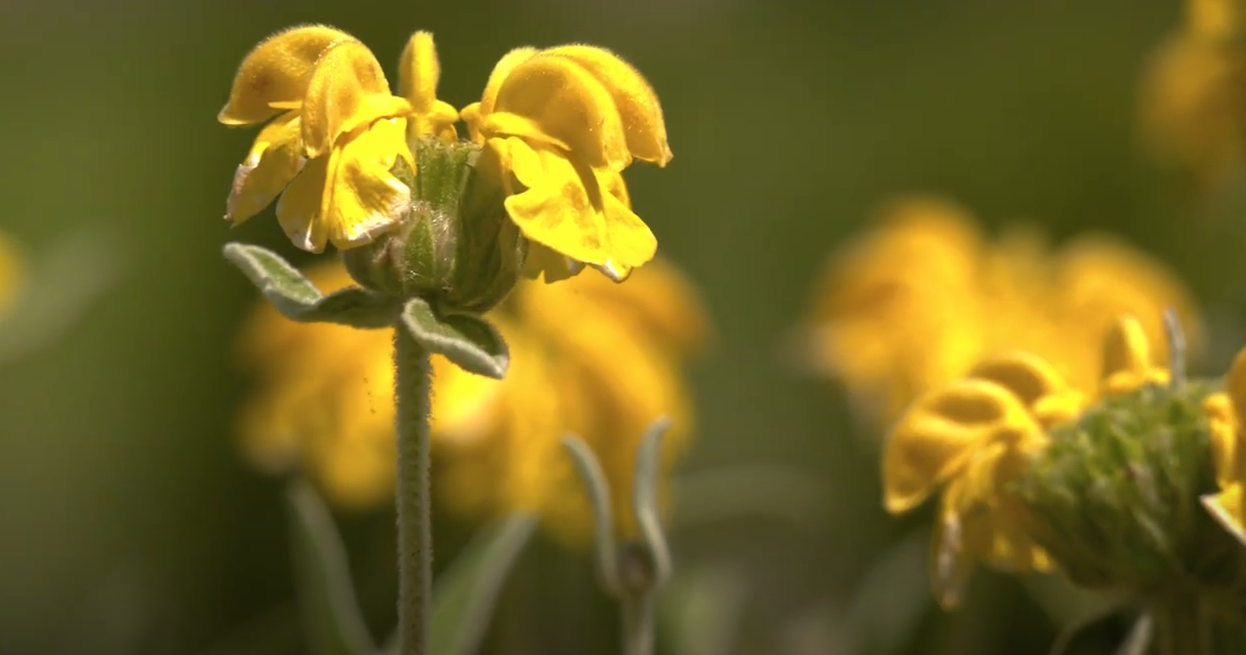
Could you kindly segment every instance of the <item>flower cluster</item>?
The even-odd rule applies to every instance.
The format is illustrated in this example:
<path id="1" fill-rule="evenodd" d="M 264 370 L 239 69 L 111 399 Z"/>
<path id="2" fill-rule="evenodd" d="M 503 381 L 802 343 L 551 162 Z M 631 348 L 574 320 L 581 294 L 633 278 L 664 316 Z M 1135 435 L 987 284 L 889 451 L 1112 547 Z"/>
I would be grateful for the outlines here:
<path id="1" fill-rule="evenodd" d="M 439 357 L 433 357 L 432 423 L 435 499 L 445 510 L 467 517 L 485 517 L 517 508 L 540 511 L 549 529 L 570 543 L 586 543 L 591 533 L 591 510 L 579 487 L 560 439 L 569 432 L 582 436 L 599 457 L 616 498 L 615 515 L 621 534 L 632 535 L 629 489 L 636 442 L 654 418 L 665 414 L 674 420 L 664 444 L 663 466 L 669 467 L 685 445 L 694 420 L 680 364 L 706 340 L 708 327 L 695 292 L 677 269 L 659 258 L 620 286 L 598 276 L 579 277 L 557 285 L 521 283 L 507 300 L 485 316 L 500 329 L 510 347 L 511 363 L 506 379 L 494 380 L 468 373 Z M 249 398 L 239 422 L 243 446 L 250 460 L 272 473 L 300 470 L 317 482 L 331 500 L 342 507 L 365 508 L 389 501 L 394 483 L 392 330 L 356 330 L 329 324 L 298 324 L 283 319 L 266 303 L 255 312 L 242 337 L 242 360 L 257 378 L 256 393 Z M 309 278 L 326 291 L 351 283 L 343 268 L 334 262 L 309 269 Z"/>
<path id="2" fill-rule="evenodd" d="M 411 37 L 401 57 L 397 95 L 392 93 L 379 63 L 368 48 L 348 34 L 326 26 L 302 26 L 278 33 L 256 47 L 242 62 L 219 120 L 228 125 L 251 125 L 267 121 L 235 177 L 225 217 L 235 224 L 254 216 L 278 197 L 276 218 L 297 247 L 320 253 L 328 242 L 341 250 L 356 248 L 396 229 L 421 201 L 414 184 L 421 173 L 415 153 L 423 140 L 459 143 L 456 122 L 466 119 L 471 145 L 501 168 L 498 183 L 506 214 L 533 245 L 527 266 L 534 276 L 544 272 L 547 280 L 563 278 L 589 264 L 617 281 L 653 257 L 657 242 L 648 227 L 633 213 L 621 173 L 635 158 L 662 166 L 671 159 L 660 104 L 651 86 L 634 68 L 612 53 L 592 46 L 570 45 L 541 50 L 523 47 L 504 55 L 490 76 L 481 99 L 460 111 L 435 97 L 440 70 L 431 34 L 419 31 Z"/>
<path id="3" fill-rule="evenodd" d="M 895 201 L 880 212 L 878 227 L 832 256 L 814 297 L 806 329 L 812 345 L 811 361 L 818 371 L 836 379 L 880 422 L 888 421 L 923 392 L 965 375 L 979 360 L 993 352 L 1016 349 L 1035 353 L 1048 362 L 1072 388 L 1091 394 L 1097 385 L 1097 356 L 1103 334 L 1118 314 L 1140 316 L 1142 330 L 1152 341 L 1161 342 L 1163 308 L 1174 307 L 1188 327 L 1192 351 L 1199 350 L 1200 321 L 1186 292 L 1164 266 L 1122 243 L 1103 235 L 1084 235 L 1049 253 L 1036 235 L 1018 230 L 995 242 L 987 241 L 964 210 L 946 201 L 918 196 Z M 1154 352 L 1155 362 L 1165 361 L 1166 352 Z"/>

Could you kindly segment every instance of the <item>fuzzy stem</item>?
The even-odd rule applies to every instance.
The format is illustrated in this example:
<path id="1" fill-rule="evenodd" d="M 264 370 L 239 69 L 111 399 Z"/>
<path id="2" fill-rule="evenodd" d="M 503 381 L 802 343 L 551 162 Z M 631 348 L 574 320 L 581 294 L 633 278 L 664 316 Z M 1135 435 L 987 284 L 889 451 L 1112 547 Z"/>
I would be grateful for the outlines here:
<path id="1" fill-rule="evenodd" d="M 654 648 L 654 619 L 653 594 L 649 592 L 642 592 L 635 595 L 625 594 L 620 600 L 623 625 L 623 655 L 652 655 Z"/>
<path id="2" fill-rule="evenodd" d="M 399 590 L 398 620 L 399 655 L 427 655 L 429 640 L 429 618 L 431 609 L 432 549 L 430 492 L 429 486 L 430 466 L 428 423 L 430 407 L 430 355 L 401 323 L 394 331 L 395 392 L 397 444 L 396 506 L 397 512 Z"/>

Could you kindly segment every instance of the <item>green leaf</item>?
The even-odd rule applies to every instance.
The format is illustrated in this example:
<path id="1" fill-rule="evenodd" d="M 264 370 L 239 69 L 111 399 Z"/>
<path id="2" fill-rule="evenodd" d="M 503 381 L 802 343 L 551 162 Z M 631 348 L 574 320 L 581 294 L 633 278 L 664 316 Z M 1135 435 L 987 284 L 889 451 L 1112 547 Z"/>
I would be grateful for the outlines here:
<path id="1" fill-rule="evenodd" d="M 376 329 L 394 326 L 399 305 L 395 298 L 356 287 L 349 287 L 324 296 L 296 269 L 278 255 L 264 248 L 246 244 L 232 243 L 226 245 L 223 251 L 226 258 L 238 267 L 269 300 L 277 311 L 289 319 L 300 322 L 323 322 L 341 324 L 363 329 Z"/>
<path id="2" fill-rule="evenodd" d="M 0 320 L 0 366 L 30 355 L 56 342 L 80 320 L 82 315 L 119 281 L 125 271 L 124 252 L 114 234 L 98 224 L 90 224 L 61 236 L 46 253 L 42 253 L 31 263 L 29 275 L 14 304 Z"/>
<path id="3" fill-rule="evenodd" d="M 511 569 L 533 533 L 538 521 L 534 515 L 521 513 L 511 515 L 481 529 L 445 572 L 435 581 L 431 622 L 431 639 L 430 654 L 435 655 L 473 655 L 478 649 L 494 611 L 497 599 Z"/>
<path id="4" fill-rule="evenodd" d="M 634 464 L 633 483 L 633 512 L 640 536 L 655 567 L 654 576 L 657 584 L 661 584 L 669 575 L 671 570 L 670 555 L 661 523 L 656 498 L 660 464 L 661 440 L 671 423 L 668 417 L 660 417 L 653 422 L 639 444 Z"/>
<path id="5" fill-rule="evenodd" d="M 311 651 L 316 655 L 370 655 L 376 651 L 358 606 L 349 571 L 345 549 L 328 510 L 314 490 L 305 482 L 297 481 L 288 486 L 287 494 L 290 510 L 296 583 L 304 629 Z"/>
<path id="6" fill-rule="evenodd" d="M 447 570 L 435 581 L 431 622 L 430 655 L 471 655 L 478 650 L 503 585 L 519 555 L 530 539 L 538 522 L 537 516 L 525 513 L 514 513 L 480 529 Z M 396 632 L 382 651 L 389 655 L 397 655 L 398 644 Z"/>
<path id="7" fill-rule="evenodd" d="M 595 550 L 597 555 L 598 571 L 603 584 L 609 592 L 617 596 L 621 592 L 617 569 L 618 557 L 613 527 L 613 520 L 608 482 L 597 458 L 589 446 L 577 435 L 567 434 L 562 440 L 562 444 L 572 459 L 575 468 L 584 486 L 592 508 L 595 533 Z"/>
<path id="8" fill-rule="evenodd" d="M 442 355 L 466 371 L 501 380 L 505 375 L 509 361 L 508 349 L 504 340 L 494 327 L 482 318 L 471 314 L 456 314 L 440 315 L 423 299 L 416 298 L 408 301 L 403 311 L 402 319 L 413 338 L 431 352 Z"/>

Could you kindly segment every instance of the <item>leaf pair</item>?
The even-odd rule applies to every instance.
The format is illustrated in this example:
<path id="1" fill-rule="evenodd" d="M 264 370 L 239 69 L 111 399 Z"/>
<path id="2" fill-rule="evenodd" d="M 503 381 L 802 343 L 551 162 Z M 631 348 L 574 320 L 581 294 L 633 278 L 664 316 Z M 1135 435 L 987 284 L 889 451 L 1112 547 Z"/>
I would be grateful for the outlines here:
<path id="1" fill-rule="evenodd" d="M 283 316 L 296 322 L 327 322 L 363 329 L 378 329 L 402 325 L 429 352 L 442 355 L 466 371 L 498 379 L 504 376 L 509 363 L 508 349 L 502 337 L 490 323 L 475 314 L 441 312 L 421 298 L 406 299 L 357 287 L 349 287 L 324 295 L 296 269 L 275 253 L 257 246 L 233 243 L 224 247 L 224 256 L 239 268 Z"/>

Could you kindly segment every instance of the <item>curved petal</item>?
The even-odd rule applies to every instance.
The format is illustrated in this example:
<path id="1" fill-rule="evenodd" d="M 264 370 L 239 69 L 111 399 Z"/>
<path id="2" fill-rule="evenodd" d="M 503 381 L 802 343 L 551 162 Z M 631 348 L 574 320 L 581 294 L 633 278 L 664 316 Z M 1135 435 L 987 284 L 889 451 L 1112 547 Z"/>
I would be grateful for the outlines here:
<path id="1" fill-rule="evenodd" d="M 467 125 L 468 136 L 471 141 L 478 143 L 484 143 L 484 138 L 480 132 L 480 125 L 483 120 L 480 109 L 481 103 L 477 102 L 465 106 L 459 113 L 460 118 Z"/>
<path id="2" fill-rule="evenodd" d="M 515 67 L 537 54 L 537 49 L 530 47 L 522 47 L 511 50 L 500 59 L 491 72 L 479 104 L 479 115 L 483 117 L 493 112 L 499 91 Z"/>
<path id="3" fill-rule="evenodd" d="M 519 138 L 512 137 L 505 139 L 491 139 L 488 144 L 498 152 L 503 164 L 527 190 L 507 198 L 504 203 L 510 216 L 526 237 L 570 258 L 591 265 L 619 270 L 628 270 L 649 261 L 656 250 L 656 240 L 646 225 L 620 201 L 611 194 L 603 194 L 594 172 L 579 170 L 559 152 L 543 148 L 534 148 Z"/>
<path id="4" fill-rule="evenodd" d="M 399 157 L 411 158 L 405 138 L 406 122 L 402 118 L 376 121 L 371 127 L 330 154 L 327 184 L 321 206 L 321 215 L 326 227 L 329 241 L 339 249 L 347 249 L 371 242 L 377 236 L 394 227 L 411 202 L 411 190 L 390 172 Z"/>
<path id="5" fill-rule="evenodd" d="M 1104 392 L 1109 395 L 1126 393 L 1146 384 L 1163 382 L 1167 380 L 1167 372 L 1152 365 L 1149 340 L 1143 327 L 1136 317 L 1128 314 L 1118 318 L 1109 329 L 1104 341 L 1102 357 L 1102 376 Z"/>
<path id="6" fill-rule="evenodd" d="M 257 214 L 269 205 L 294 178 L 301 169 L 305 161 L 301 151 L 300 132 L 300 120 L 297 112 L 291 111 L 269 123 L 260 131 L 248 156 L 236 171 L 230 195 L 227 201 L 226 219 L 236 225 Z"/>
<path id="7" fill-rule="evenodd" d="M 656 94 L 645 78 L 632 66 L 614 53 L 602 48 L 585 45 L 567 45 L 544 50 L 542 54 L 562 57 L 572 60 L 593 74 L 611 93 L 623 121 L 627 145 L 633 157 L 663 166 L 670 161 L 672 155 L 669 147 L 661 108 Z"/>
<path id="8" fill-rule="evenodd" d="M 328 235 L 320 215 L 321 201 L 325 190 L 328 167 L 328 157 L 320 157 L 308 161 L 301 172 L 293 179 L 282 194 L 277 204 L 276 213 L 280 225 L 296 247 L 315 253 L 322 252 L 327 241 Z"/>
<path id="9" fill-rule="evenodd" d="M 1044 428 L 1074 419 L 1084 406 L 1084 396 L 1071 388 L 1055 368 L 1044 359 L 1027 352 L 1015 351 L 993 356 L 977 364 L 969 373 L 970 377 L 993 381 L 1008 389 L 1021 400 Z"/>
<path id="10" fill-rule="evenodd" d="M 559 57 L 538 55 L 527 59 L 514 68 L 498 90 L 495 106 L 489 111 L 482 105 L 482 113 L 488 118 L 491 114 L 510 113 L 528 119 L 537 125 L 541 133 L 558 142 L 567 144 L 574 156 L 592 167 L 621 170 L 631 162 L 622 119 L 613 99 L 606 87 L 586 69 L 571 60 Z M 511 136 L 506 133 L 490 133 L 482 127 L 485 136 Z"/>
<path id="11" fill-rule="evenodd" d="M 1202 403 L 1202 409 L 1208 432 L 1209 448 L 1218 486 L 1222 489 L 1235 483 L 1242 482 L 1244 477 L 1237 463 L 1240 456 L 1239 422 L 1229 395 L 1222 392 L 1209 395 Z"/>
<path id="12" fill-rule="evenodd" d="M 227 125 L 245 125 L 261 122 L 279 112 L 273 105 L 295 106 L 303 101 L 312 69 L 323 52 L 336 43 L 355 40 L 349 34 L 327 26 L 312 25 L 292 28 L 272 35 L 254 48 L 244 59 L 234 79 L 228 102 L 218 115 L 218 121 Z"/>
<path id="13" fill-rule="evenodd" d="M 1002 386 L 985 380 L 961 379 L 919 398 L 890 432 L 883 454 L 882 469 L 884 492 L 884 506 L 890 513 L 901 513 L 919 505 L 938 486 L 959 473 L 972 453 L 992 441 L 1022 441 L 1042 432 L 1017 398 Z"/>
<path id="14" fill-rule="evenodd" d="M 328 152 L 340 135 L 379 119 L 400 116 L 410 112 L 410 104 L 404 99 L 390 95 L 387 81 L 379 64 L 370 50 L 359 41 L 345 41 L 334 44 L 324 52 L 311 73 L 302 110 L 302 132 L 305 150 L 308 157 L 318 157 Z"/>
<path id="15" fill-rule="evenodd" d="M 416 31 L 409 39 L 400 57 L 398 88 L 400 96 L 405 97 L 417 113 L 428 113 L 432 111 L 440 74 L 439 62 L 432 33 L 424 31 Z"/>

